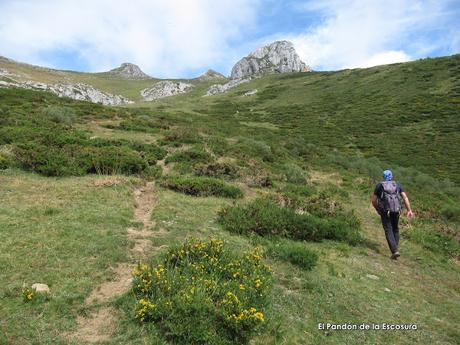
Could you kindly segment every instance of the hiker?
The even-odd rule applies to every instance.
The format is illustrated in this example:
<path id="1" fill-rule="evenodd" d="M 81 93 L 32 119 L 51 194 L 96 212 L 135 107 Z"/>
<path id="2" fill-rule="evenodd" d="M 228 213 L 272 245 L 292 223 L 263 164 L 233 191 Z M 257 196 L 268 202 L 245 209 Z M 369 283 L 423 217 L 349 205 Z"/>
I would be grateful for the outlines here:
<path id="1" fill-rule="evenodd" d="M 385 170 L 383 173 L 383 181 L 376 185 L 371 201 L 373 206 L 381 218 L 381 220 L 385 233 L 386 239 L 392 254 L 391 258 L 395 260 L 400 256 L 398 247 L 399 241 L 399 229 L 398 225 L 401 208 L 401 196 L 407 210 L 407 218 L 413 218 L 414 214 L 411 208 L 409 200 L 401 185 L 393 180 L 393 173 L 389 170 Z"/>

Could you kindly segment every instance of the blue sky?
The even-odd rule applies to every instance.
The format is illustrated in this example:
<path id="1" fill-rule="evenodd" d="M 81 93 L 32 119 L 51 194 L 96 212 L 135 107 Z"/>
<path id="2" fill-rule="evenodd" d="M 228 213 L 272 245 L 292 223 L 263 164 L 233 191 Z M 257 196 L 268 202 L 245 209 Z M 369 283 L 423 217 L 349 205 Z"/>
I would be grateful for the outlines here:
<path id="1" fill-rule="evenodd" d="M 107 70 L 126 62 L 136 63 L 147 73 L 156 77 L 195 77 L 210 67 L 227 75 L 236 61 L 258 47 L 275 40 L 284 39 L 292 41 L 302 59 L 316 70 L 333 70 L 415 60 L 419 58 L 448 55 L 460 53 L 460 0 L 352 0 L 348 1 L 330 0 L 314 1 L 284 0 L 129 0 L 0 0 L 0 55 L 24 62 L 62 69 L 94 72 Z"/>

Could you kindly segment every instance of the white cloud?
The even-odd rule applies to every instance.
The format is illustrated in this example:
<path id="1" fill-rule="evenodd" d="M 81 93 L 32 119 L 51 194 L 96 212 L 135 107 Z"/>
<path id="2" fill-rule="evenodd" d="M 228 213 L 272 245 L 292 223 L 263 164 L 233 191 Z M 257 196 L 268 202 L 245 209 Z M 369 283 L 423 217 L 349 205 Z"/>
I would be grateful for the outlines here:
<path id="1" fill-rule="evenodd" d="M 298 9 L 314 13 L 325 18 L 320 24 L 301 33 L 287 38 L 293 41 L 300 56 L 309 64 L 317 69 L 338 69 L 356 67 L 369 67 L 375 65 L 407 61 L 413 58 L 426 56 L 437 48 L 433 44 L 433 38 L 423 37 L 420 33 L 429 33 L 430 29 L 441 27 L 443 17 L 450 1 L 420 0 L 394 0 L 378 1 L 354 0 L 348 1 L 327 0 L 323 1 L 311 1 L 298 5 Z M 446 37 L 442 44 L 446 45 L 449 38 Z"/>
<path id="2" fill-rule="evenodd" d="M 386 52 L 379 53 L 372 56 L 367 60 L 360 63 L 359 67 L 370 67 L 374 66 L 387 64 L 401 62 L 406 62 L 410 60 L 410 58 L 405 52 L 399 51 L 388 51 Z"/>
<path id="3" fill-rule="evenodd" d="M 49 65 L 49 55 L 74 53 L 91 71 L 107 70 L 127 61 L 139 64 L 147 72 L 155 76 L 180 76 L 189 71 L 215 65 L 216 61 L 228 59 L 226 52 L 232 39 L 238 38 L 245 29 L 254 23 L 259 0 L 167 0 L 78 0 L 26 0 L 20 1 L 2 0 L 0 4 L 0 54 L 22 61 L 40 64 Z"/>

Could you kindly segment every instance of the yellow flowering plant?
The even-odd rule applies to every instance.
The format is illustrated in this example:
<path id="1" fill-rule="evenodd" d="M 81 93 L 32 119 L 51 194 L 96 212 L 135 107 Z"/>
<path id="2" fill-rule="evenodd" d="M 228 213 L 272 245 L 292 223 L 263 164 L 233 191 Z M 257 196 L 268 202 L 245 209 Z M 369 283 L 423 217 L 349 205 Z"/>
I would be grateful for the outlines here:
<path id="1" fill-rule="evenodd" d="M 257 247 L 239 256 L 227 249 L 225 242 L 219 239 L 202 240 L 193 238 L 180 245 L 171 249 L 163 256 L 160 264 L 155 265 L 140 263 L 133 272 L 133 289 L 137 299 L 134 316 L 141 322 L 153 322 L 167 339 L 175 343 L 200 344 L 232 344 L 236 341 L 240 344 L 247 344 L 253 335 L 261 330 L 266 321 L 266 312 L 272 285 L 272 275 L 269 267 L 263 263 L 264 253 Z"/>

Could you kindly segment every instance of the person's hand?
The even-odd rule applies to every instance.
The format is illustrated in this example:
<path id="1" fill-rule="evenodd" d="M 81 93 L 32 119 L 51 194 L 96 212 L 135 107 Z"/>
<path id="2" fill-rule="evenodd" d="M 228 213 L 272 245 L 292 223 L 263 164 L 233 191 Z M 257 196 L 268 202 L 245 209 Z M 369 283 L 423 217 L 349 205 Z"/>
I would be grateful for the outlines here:
<path id="1" fill-rule="evenodd" d="M 407 217 L 410 219 L 414 218 L 415 216 L 412 210 L 409 210 L 407 213 Z"/>

